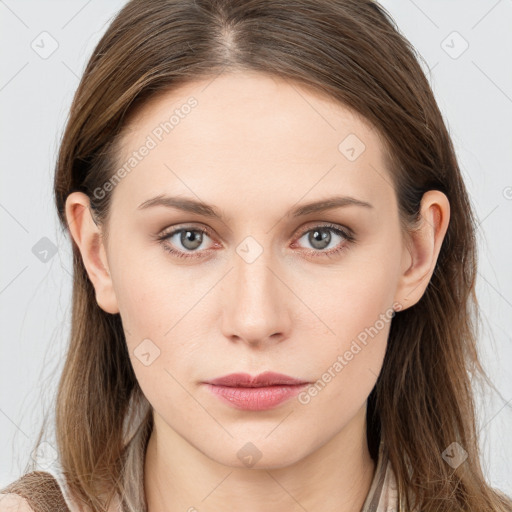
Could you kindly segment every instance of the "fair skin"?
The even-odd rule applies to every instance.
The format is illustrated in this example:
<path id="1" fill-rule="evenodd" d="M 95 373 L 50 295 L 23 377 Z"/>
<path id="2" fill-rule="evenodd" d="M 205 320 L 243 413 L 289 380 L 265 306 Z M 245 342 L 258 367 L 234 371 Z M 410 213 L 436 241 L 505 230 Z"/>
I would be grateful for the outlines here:
<path id="1" fill-rule="evenodd" d="M 431 190 L 422 197 L 422 224 L 409 245 L 400 229 L 396 197 L 383 159 L 382 142 L 376 130 L 346 108 L 296 84 L 256 73 L 238 72 L 183 85 L 148 104 L 131 119 L 119 160 L 121 167 L 161 122 L 193 96 L 199 102 L 113 189 L 107 241 L 100 239 L 101 227 L 93 222 L 87 196 L 77 191 L 69 195 L 65 206 L 70 232 L 81 253 L 101 309 L 121 316 L 134 372 L 154 411 L 154 427 L 146 454 L 144 483 L 149 512 L 208 511 L 226 510 L 263 511 L 351 512 L 362 508 L 376 468 L 367 447 L 365 427 L 366 402 L 383 364 L 390 322 L 386 323 L 323 389 L 306 404 L 295 398 L 267 411 L 240 411 L 220 401 L 205 388 L 203 381 L 239 371 L 254 375 L 270 370 L 315 383 L 351 345 L 358 335 L 395 306 L 403 310 L 418 302 L 430 281 L 449 221 L 449 202 L 443 193 Z M 224 216 L 223 220 L 161 206 L 137 209 L 142 202 L 161 194 L 184 197 L 213 205 Z M 373 207 L 350 205 L 299 217 L 286 216 L 293 208 L 333 196 L 351 196 Z M 180 239 L 179 233 L 159 244 L 154 237 L 175 227 L 208 230 L 201 243 Z M 322 251 L 314 229 L 327 223 L 352 230 L 357 241 L 351 243 L 338 233 L 324 228 L 331 241 Z M 364 142 L 365 150 L 352 162 L 337 147 L 351 133 Z M 146 366 L 134 352 L 145 338 L 161 353 Z M 237 454 L 248 442 L 256 447 L 261 457 L 249 468 Z M 249 252 L 258 256 L 249 263 L 236 249 L 250 235 Z M 166 251 L 163 244 L 197 257 L 182 260 Z M 327 257 L 325 251 L 344 246 L 343 252 Z"/>

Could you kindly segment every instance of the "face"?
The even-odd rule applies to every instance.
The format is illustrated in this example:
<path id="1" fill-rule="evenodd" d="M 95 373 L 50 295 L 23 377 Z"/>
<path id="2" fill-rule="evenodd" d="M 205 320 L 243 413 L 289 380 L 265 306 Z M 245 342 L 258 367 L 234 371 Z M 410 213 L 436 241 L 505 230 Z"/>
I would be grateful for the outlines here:
<path id="1" fill-rule="evenodd" d="M 250 442 L 264 456 L 260 463 L 270 467 L 284 466 L 307 456 L 347 428 L 364 407 L 383 363 L 393 307 L 400 310 L 398 291 L 405 255 L 392 179 L 384 164 L 383 143 L 372 127 L 343 106 L 302 87 L 261 74 L 233 73 L 189 84 L 155 99 L 130 119 L 119 157 L 119 181 L 106 186 L 113 187 L 108 241 L 105 250 L 116 306 L 121 316 L 134 371 L 144 393 L 154 409 L 157 429 L 182 438 L 212 459 L 230 466 L 243 466 L 239 451 Z M 253 376 L 270 370 L 311 384 L 281 403 L 263 403 L 260 410 L 238 407 L 213 393 L 205 381 L 240 372 Z M 186 211 L 154 197 L 166 197 L 208 204 L 212 209 L 191 207 Z M 322 211 L 305 205 L 346 197 L 355 199 Z"/>

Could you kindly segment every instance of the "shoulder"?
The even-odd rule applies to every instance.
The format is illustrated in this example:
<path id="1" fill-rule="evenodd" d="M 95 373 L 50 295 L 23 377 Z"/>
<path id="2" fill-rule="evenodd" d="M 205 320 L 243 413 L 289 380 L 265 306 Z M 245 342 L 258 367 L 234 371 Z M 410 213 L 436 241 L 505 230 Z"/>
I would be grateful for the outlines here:
<path id="1" fill-rule="evenodd" d="M 14 493 L 0 493 L 0 512 L 34 512 L 34 510 L 28 503 L 26 499 L 19 495 Z"/>
<path id="2" fill-rule="evenodd" d="M 70 511 L 67 506 L 59 483 L 52 473 L 43 471 L 33 471 L 23 475 L 19 478 L 5 487 L 0 489 L 0 512 L 34 512 L 38 510 L 47 510 Z"/>

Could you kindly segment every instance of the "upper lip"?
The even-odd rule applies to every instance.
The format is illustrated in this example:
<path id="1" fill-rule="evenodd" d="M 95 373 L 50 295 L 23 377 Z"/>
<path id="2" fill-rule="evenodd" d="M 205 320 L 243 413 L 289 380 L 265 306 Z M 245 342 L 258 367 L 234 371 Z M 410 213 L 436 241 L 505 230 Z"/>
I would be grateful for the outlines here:
<path id="1" fill-rule="evenodd" d="M 294 385 L 305 384 L 308 382 L 301 380 L 282 374 L 268 371 L 255 376 L 252 376 L 246 373 L 232 373 L 206 382 L 213 385 L 232 387 L 262 387 L 276 385 Z"/>

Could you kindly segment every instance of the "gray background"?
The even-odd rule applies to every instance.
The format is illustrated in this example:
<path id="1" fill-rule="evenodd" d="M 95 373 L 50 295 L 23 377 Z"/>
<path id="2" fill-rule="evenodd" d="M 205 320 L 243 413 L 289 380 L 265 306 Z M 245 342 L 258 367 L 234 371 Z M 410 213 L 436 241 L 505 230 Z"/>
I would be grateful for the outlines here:
<path id="1" fill-rule="evenodd" d="M 0 487 L 19 477 L 30 453 L 44 413 L 51 408 L 70 327 L 71 245 L 58 226 L 52 195 L 53 170 L 58 145 L 72 97 L 86 62 L 112 17 L 124 5 L 125 1 L 28 1 L 0 0 L 0 25 L 1 55 L 0 102 L 2 111 L 0 165 L 0 223 L 2 231 L 0 289 L 1 352 L 0 385 Z M 512 248 L 510 222 L 512 218 L 512 0 L 489 1 L 445 0 L 386 0 L 381 4 L 388 9 L 402 31 L 427 62 L 423 64 L 451 134 L 479 220 L 480 266 L 478 276 L 478 293 L 484 320 L 481 342 L 482 361 L 503 398 L 493 393 L 478 397 L 478 415 L 484 471 L 492 484 L 512 496 L 512 410 L 512 376 L 509 365 L 512 360 Z"/>

